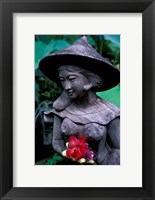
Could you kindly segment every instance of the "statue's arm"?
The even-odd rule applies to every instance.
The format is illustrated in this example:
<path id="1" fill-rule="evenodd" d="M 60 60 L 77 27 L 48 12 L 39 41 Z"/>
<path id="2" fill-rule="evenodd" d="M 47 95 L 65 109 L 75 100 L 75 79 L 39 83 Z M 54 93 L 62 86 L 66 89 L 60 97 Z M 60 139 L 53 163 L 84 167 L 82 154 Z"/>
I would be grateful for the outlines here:
<path id="1" fill-rule="evenodd" d="M 116 165 L 120 164 L 120 118 L 117 118 L 115 119 L 109 123 L 108 128 L 108 135 L 111 142 L 112 151 L 108 160 L 108 164 L 111 165 Z"/>
<path id="2" fill-rule="evenodd" d="M 55 151 L 61 153 L 66 149 L 64 143 L 63 136 L 62 138 L 61 126 L 62 120 L 59 116 L 55 115 L 54 116 L 54 120 L 53 135 L 53 142 L 52 140 L 53 147 Z"/>

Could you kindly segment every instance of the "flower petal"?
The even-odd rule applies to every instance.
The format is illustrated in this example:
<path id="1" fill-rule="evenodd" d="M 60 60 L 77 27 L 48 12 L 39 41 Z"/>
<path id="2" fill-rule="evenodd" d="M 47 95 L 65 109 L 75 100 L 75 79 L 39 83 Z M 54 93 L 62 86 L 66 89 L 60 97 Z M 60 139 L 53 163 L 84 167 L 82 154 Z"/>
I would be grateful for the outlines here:
<path id="1" fill-rule="evenodd" d="M 79 148 L 75 148 L 74 151 L 74 158 L 77 160 L 83 157 L 83 152 L 81 152 Z"/>
<path id="2" fill-rule="evenodd" d="M 80 142 L 75 136 L 71 136 L 69 139 L 69 148 L 72 148 L 80 144 Z"/>
<path id="3" fill-rule="evenodd" d="M 74 149 L 67 149 L 66 152 L 67 157 L 70 158 L 72 157 L 74 153 Z"/>
<path id="4" fill-rule="evenodd" d="M 85 137 L 81 137 L 80 139 L 79 137 L 80 145 L 84 145 L 86 142 L 86 138 Z"/>

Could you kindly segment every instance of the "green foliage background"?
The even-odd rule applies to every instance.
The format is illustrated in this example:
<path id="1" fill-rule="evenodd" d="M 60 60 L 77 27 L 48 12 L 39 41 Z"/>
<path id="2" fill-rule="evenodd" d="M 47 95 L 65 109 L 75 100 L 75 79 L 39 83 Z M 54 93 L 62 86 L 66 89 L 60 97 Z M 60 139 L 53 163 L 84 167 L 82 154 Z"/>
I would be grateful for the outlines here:
<path id="1" fill-rule="evenodd" d="M 59 155 L 55 154 L 51 148 L 51 135 L 52 126 L 47 128 L 44 122 L 43 117 L 43 112 L 52 108 L 53 101 L 55 101 L 60 94 L 62 90 L 58 87 L 56 83 L 53 82 L 44 76 L 41 72 L 38 67 L 41 59 L 49 54 L 60 50 L 69 46 L 78 40 L 83 35 L 35 35 L 35 106 L 36 110 L 35 115 L 35 123 L 36 128 L 35 133 L 35 138 L 36 164 L 56 164 L 57 159 L 59 162 L 61 159 Z M 89 42 L 99 53 L 113 64 L 116 68 L 120 70 L 120 35 L 86 35 Z M 117 86 L 109 90 L 102 92 L 98 92 L 97 95 L 106 100 L 111 102 L 120 107 L 120 85 Z M 46 148 L 46 152 L 50 153 L 43 153 L 45 146 L 50 148 Z M 51 155 L 49 159 L 45 158 Z"/>

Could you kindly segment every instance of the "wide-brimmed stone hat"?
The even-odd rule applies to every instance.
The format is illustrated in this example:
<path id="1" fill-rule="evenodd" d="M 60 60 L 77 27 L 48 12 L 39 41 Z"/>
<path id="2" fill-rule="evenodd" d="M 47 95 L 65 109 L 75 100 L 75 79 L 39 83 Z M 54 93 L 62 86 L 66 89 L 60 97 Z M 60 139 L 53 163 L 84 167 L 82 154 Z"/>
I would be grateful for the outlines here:
<path id="1" fill-rule="evenodd" d="M 74 65 L 82 67 L 85 69 L 95 73 L 102 77 L 104 81 L 103 86 L 96 91 L 102 91 L 107 90 L 119 84 L 120 78 L 120 72 L 109 62 L 96 51 L 88 42 L 86 36 L 82 36 L 79 40 L 69 47 L 51 54 L 45 57 L 40 61 L 39 66 L 40 70 L 50 79 L 54 81 L 59 84 L 60 84 L 60 82 L 58 74 L 58 67 L 62 65 Z"/>

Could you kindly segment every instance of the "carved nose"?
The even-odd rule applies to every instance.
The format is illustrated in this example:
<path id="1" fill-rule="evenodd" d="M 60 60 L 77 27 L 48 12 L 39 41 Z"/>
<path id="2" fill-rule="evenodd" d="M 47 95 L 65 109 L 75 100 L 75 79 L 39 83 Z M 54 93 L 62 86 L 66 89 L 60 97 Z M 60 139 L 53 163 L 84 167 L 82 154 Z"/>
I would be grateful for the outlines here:
<path id="1" fill-rule="evenodd" d="M 64 89 L 68 91 L 71 90 L 71 86 L 69 82 L 66 82 Z"/>

